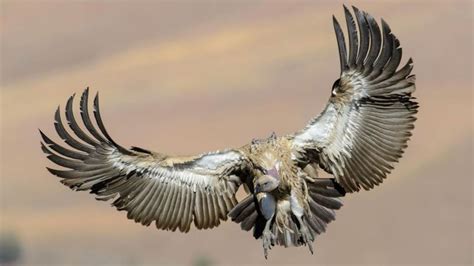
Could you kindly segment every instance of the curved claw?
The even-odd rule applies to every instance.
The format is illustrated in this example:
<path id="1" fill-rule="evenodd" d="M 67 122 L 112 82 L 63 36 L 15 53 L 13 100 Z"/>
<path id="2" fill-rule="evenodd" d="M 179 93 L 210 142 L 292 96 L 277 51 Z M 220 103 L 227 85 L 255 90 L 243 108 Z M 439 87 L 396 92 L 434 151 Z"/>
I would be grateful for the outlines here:
<path id="1" fill-rule="evenodd" d="M 314 254 L 314 252 L 312 244 L 314 240 L 314 237 L 310 231 L 306 226 L 303 226 L 300 230 L 301 238 L 301 242 L 302 240 L 303 244 L 308 245 L 309 251 L 310 249 L 311 254 Z"/>
<path id="2" fill-rule="evenodd" d="M 264 230 L 263 235 L 262 233 L 262 238 L 264 253 L 265 259 L 267 259 L 268 254 L 268 250 L 271 250 L 271 247 L 275 245 L 276 236 L 269 230 Z"/>

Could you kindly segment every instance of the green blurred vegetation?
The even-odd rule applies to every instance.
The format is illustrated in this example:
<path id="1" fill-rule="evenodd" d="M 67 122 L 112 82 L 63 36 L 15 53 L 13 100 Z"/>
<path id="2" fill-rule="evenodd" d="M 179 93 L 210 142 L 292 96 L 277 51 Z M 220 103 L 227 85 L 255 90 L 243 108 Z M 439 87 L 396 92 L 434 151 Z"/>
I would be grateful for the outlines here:
<path id="1" fill-rule="evenodd" d="M 21 244 L 16 234 L 12 232 L 1 232 L 0 235 L 0 264 L 13 264 L 21 260 L 22 252 Z"/>
<path id="2" fill-rule="evenodd" d="M 210 266 L 215 265 L 210 257 L 204 255 L 200 255 L 195 258 L 194 259 L 192 266 Z"/>

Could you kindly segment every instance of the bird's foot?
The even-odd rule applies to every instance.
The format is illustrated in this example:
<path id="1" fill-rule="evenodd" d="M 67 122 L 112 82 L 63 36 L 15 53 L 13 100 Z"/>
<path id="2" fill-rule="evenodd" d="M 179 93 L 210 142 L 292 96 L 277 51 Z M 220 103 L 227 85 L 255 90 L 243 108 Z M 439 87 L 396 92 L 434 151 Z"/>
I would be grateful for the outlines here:
<path id="1" fill-rule="evenodd" d="M 266 258 L 267 260 L 268 252 L 275 243 L 275 235 L 269 230 L 264 230 L 262 236 L 263 246 L 265 259 Z"/>
<path id="2" fill-rule="evenodd" d="M 307 245 L 311 253 L 312 255 L 313 253 L 313 247 L 312 245 L 314 240 L 314 236 L 306 226 L 302 226 L 300 229 L 300 240 L 303 244 Z"/>

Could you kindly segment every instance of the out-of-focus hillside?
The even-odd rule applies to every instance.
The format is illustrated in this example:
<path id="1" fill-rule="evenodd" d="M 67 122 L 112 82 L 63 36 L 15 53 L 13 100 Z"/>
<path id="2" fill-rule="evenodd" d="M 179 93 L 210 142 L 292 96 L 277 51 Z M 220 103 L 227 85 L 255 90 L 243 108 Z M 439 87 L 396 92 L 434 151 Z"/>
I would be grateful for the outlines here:
<path id="1" fill-rule="evenodd" d="M 235 2 L 231 3 L 191 2 L 74 2 L 58 1 L 24 2 L 2 1 L 0 5 L 1 61 L 1 230 L 16 233 L 22 249 L 21 263 L 27 265 L 70 265 L 243 264 L 442 264 L 472 264 L 472 239 L 473 117 L 472 72 L 472 2 L 376 2 L 356 1 L 351 3 L 388 22 L 403 46 L 404 61 L 413 56 L 417 78 L 417 97 L 421 105 L 415 131 L 406 153 L 384 184 L 375 190 L 345 197 L 345 204 L 326 233 L 316 240 L 316 253 L 312 257 L 306 249 L 272 249 L 268 262 L 264 260 L 260 243 L 230 221 L 211 231 L 193 230 L 187 235 L 160 231 L 135 224 L 105 203 L 96 201 L 89 194 L 72 192 L 44 169 L 49 163 L 40 150 L 38 127 L 54 137 L 53 112 L 59 103 L 63 108 L 66 98 L 90 85 L 93 92 L 100 91 L 102 114 L 111 135 L 124 146 L 137 146 L 172 154 L 191 154 L 247 144 L 252 138 L 268 136 L 273 130 L 280 135 L 298 130 L 325 105 L 332 84 L 339 73 L 339 62 L 331 18 L 333 13 L 343 22 L 342 4 L 329 2 Z"/>

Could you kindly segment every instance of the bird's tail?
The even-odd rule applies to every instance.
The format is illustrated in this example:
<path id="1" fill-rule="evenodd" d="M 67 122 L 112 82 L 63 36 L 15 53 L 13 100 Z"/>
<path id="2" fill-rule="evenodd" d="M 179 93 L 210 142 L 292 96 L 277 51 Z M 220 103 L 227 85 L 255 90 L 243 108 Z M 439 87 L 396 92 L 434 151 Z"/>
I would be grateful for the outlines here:
<path id="1" fill-rule="evenodd" d="M 284 204 L 280 204 L 276 214 L 275 224 L 273 227 L 273 233 L 276 237 L 275 244 L 287 247 L 294 246 L 308 245 L 312 253 L 312 243 L 317 235 L 321 234 L 326 231 L 327 224 L 335 219 L 335 211 L 343 205 L 339 198 L 345 195 L 344 189 L 333 179 L 327 179 L 317 178 L 311 181 L 306 180 L 308 198 L 307 199 L 308 207 L 305 211 L 301 220 L 302 224 L 291 211 Z M 307 231 L 304 233 L 305 227 Z"/>
<path id="2" fill-rule="evenodd" d="M 279 205 L 276 214 L 275 221 L 272 227 L 272 232 L 275 237 L 275 244 L 287 247 L 294 246 L 299 246 L 303 244 L 300 238 L 301 235 L 300 230 L 301 226 L 296 218 L 287 207 L 281 205 L 287 205 L 284 203 Z M 314 241 L 314 235 L 312 239 Z M 307 228 L 309 227 L 307 224 Z"/>
<path id="3" fill-rule="evenodd" d="M 254 196 L 251 194 L 241 201 L 229 212 L 228 216 L 235 222 L 241 225 L 242 230 L 249 231 L 254 227 L 258 227 L 258 224 L 262 223 L 257 221 L 259 214 L 256 207 L 257 206 L 254 199 Z"/>
<path id="4" fill-rule="evenodd" d="M 345 191 L 334 179 L 320 178 L 316 178 L 311 181 L 306 181 L 307 185 L 308 203 L 309 207 L 305 212 L 302 221 L 312 237 L 310 240 L 314 241 L 316 235 L 325 232 L 327 224 L 335 219 L 335 211 L 341 207 L 342 203 L 339 198 L 345 195 Z M 272 231 L 275 237 L 275 244 L 287 247 L 292 246 L 300 246 L 306 243 L 302 238 L 301 225 L 298 220 L 291 212 L 288 201 L 283 201 L 278 203 L 276 214 L 272 226 Z M 230 211 L 229 216 L 235 222 L 239 223 L 244 231 L 250 231 L 253 227 L 254 238 L 260 238 L 266 221 L 259 212 L 255 201 L 253 195 L 250 195 L 241 201 Z"/>

